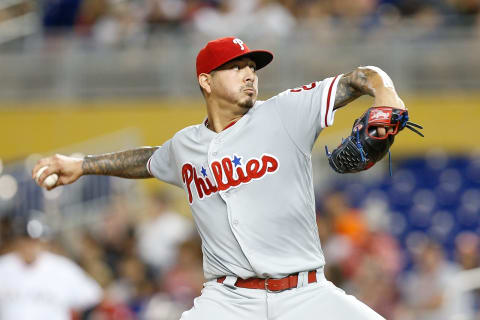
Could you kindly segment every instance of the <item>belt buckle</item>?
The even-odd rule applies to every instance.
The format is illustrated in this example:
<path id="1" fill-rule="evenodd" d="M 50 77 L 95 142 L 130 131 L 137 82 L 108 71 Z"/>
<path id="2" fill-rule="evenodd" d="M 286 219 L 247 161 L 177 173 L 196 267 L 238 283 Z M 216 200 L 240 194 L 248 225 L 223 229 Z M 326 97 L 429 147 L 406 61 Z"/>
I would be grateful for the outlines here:
<path id="1" fill-rule="evenodd" d="M 264 282 L 265 290 L 269 293 L 273 293 L 277 291 L 270 290 L 268 287 L 268 281 L 270 278 L 271 277 L 267 277 L 268 278 L 265 278 Z"/>

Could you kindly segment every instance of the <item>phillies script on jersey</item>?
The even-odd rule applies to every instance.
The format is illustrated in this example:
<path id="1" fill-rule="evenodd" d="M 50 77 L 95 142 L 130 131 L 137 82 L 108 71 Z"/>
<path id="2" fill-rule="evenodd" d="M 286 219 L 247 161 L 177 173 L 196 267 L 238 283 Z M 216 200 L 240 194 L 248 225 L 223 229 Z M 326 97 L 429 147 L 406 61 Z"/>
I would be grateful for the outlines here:
<path id="1" fill-rule="evenodd" d="M 191 189 L 192 181 L 195 186 L 199 200 L 203 198 L 219 191 L 224 191 L 242 184 L 248 183 L 253 180 L 257 180 L 262 178 L 267 174 L 272 174 L 279 169 L 279 161 L 272 155 L 264 154 L 259 158 L 251 158 L 243 165 L 240 157 L 234 155 L 233 160 L 229 157 L 225 157 L 220 160 L 213 161 L 210 165 L 211 170 L 215 184 L 209 179 L 206 169 L 203 166 L 200 172 L 202 176 L 198 175 L 195 167 L 190 163 L 183 164 L 182 169 L 182 176 L 183 182 L 187 188 L 190 205 L 193 201 L 193 198 Z"/>

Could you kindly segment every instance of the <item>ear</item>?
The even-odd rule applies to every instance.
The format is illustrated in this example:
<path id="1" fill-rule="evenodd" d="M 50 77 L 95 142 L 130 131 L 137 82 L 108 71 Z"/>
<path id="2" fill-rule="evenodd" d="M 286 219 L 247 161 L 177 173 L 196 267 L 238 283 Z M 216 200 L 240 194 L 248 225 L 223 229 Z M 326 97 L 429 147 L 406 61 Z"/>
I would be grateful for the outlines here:
<path id="1" fill-rule="evenodd" d="M 198 77 L 198 81 L 200 86 L 204 91 L 205 92 L 209 94 L 211 93 L 211 85 L 210 87 L 211 81 L 211 77 L 210 75 L 205 73 L 201 73 Z"/>

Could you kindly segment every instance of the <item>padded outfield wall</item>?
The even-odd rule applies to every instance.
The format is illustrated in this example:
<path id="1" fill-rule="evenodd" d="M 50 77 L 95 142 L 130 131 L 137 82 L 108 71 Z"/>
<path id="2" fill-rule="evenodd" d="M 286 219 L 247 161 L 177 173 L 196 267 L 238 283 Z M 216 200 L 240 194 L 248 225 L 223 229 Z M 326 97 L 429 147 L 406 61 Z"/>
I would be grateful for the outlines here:
<path id="1" fill-rule="evenodd" d="M 1 123 L 0 128 L 0 157 L 6 162 L 22 159 L 32 153 L 48 154 L 71 145 L 126 129 L 134 129 L 138 132 L 141 145 L 159 145 L 179 130 L 187 126 L 200 123 L 206 115 L 202 100 L 159 100 L 98 101 L 87 103 L 38 102 L 20 103 L 2 102 L 0 110 Z M 412 121 L 423 125 L 425 136 L 424 140 L 407 131 L 398 138 L 393 148 L 396 155 L 406 156 L 423 153 L 431 149 L 444 149 L 449 152 L 467 153 L 480 147 L 477 130 L 480 117 L 480 95 L 470 94 L 456 95 L 425 95 L 405 96 L 404 100 L 409 108 Z M 371 103 L 371 98 L 364 97 L 337 112 L 334 126 L 323 131 L 315 147 L 323 147 L 324 143 L 332 146 L 337 145 L 341 138 L 347 136 L 355 117 L 359 116 Z M 100 152 L 86 147 L 85 150 L 75 150 L 83 153 Z M 115 151 L 106 144 L 104 152 Z M 114 146 L 122 145 L 119 140 Z"/>

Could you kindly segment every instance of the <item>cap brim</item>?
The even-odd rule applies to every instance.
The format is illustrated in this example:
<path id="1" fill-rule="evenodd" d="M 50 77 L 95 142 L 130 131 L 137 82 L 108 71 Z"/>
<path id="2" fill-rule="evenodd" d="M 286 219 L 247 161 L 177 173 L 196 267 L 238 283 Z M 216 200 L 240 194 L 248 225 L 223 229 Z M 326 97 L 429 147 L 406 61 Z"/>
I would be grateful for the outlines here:
<path id="1" fill-rule="evenodd" d="M 264 50 L 254 50 L 242 56 L 243 56 L 251 58 L 256 64 L 256 70 L 262 69 L 264 67 L 270 63 L 273 59 L 273 55 L 271 52 Z"/>
<path id="2" fill-rule="evenodd" d="M 258 70 L 264 67 L 270 63 L 273 59 L 273 55 L 274 54 L 269 51 L 263 50 L 253 50 L 246 53 L 238 55 L 233 57 L 229 60 L 216 68 L 214 70 L 219 68 L 225 64 L 233 60 L 238 59 L 243 57 L 247 57 L 251 59 L 255 62 L 256 66 L 256 70 Z"/>

